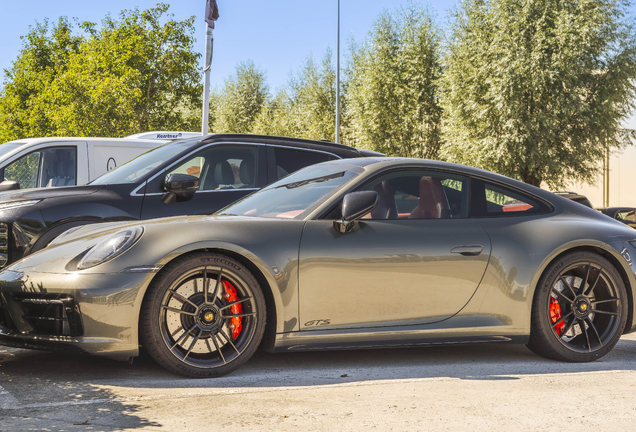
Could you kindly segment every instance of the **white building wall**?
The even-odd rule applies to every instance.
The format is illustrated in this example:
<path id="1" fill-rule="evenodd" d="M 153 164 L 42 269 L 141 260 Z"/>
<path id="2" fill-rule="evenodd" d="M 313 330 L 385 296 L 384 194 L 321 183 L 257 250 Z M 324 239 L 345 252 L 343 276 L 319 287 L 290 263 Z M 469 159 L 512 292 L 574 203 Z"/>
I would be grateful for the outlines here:
<path id="1" fill-rule="evenodd" d="M 624 206 L 627 207 L 636 207 L 636 145 L 632 145 L 619 153 L 610 155 L 610 174 L 609 203 L 610 207 Z M 567 185 L 566 190 L 576 192 L 585 195 L 592 203 L 596 207 L 602 207 L 603 203 L 603 183 L 602 174 L 599 174 L 593 185 L 575 183 Z M 626 127 L 636 130 L 636 115 L 626 122 Z"/>

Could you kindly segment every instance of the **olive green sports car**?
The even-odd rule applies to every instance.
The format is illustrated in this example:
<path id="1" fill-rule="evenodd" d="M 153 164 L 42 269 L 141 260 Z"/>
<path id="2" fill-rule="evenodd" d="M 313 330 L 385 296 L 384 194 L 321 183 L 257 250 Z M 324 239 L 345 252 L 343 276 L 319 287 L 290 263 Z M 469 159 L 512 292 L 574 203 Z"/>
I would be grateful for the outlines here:
<path id="1" fill-rule="evenodd" d="M 45 349 L 70 349 L 121 359 L 136 357 L 142 345 L 155 360 L 170 370 L 189 377 L 215 377 L 232 371 L 247 361 L 259 346 L 267 351 L 285 351 L 463 343 L 525 343 L 537 354 L 564 361 L 592 361 L 610 352 L 622 334 L 636 330 L 634 311 L 636 233 L 624 225 L 570 200 L 505 177 L 464 166 L 424 160 L 373 158 L 333 161 L 305 168 L 235 203 L 213 216 L 192 216 L 85 226 L 68 230 L 45 249 L 18 262 L 0 273 L 0 344 Z M 198 184 L 186 180 L 171 191 L 180 200 Z"/>

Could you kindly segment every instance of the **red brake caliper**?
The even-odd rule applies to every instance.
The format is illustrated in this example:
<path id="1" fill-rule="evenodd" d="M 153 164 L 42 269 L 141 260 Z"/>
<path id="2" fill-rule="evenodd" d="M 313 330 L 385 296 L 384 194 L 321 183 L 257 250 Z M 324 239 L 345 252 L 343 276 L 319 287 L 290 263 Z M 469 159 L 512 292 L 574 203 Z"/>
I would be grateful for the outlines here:
<path id="1" fill-rule="evenodd" d="M 558 300 L 550 296 L 550 303 L 549 307 L 550 317 L 553 324 L 557 322 L 562 316 L 561 309 Z M 562 321 L 554 327 L 556 331 L 559 336 L 562 334 L 565 328 L 565 323 L 566 322 Z"/>
<path id="2" fill-rule="evenodd" d="M 232 332 L 232 337 L 235 341 L 240 334 L 242 329 L 242 325 L 241 323 L 242 317 L 235 317 L 231 318 L 229 327 Z M 226 293 L 225 292 L 225 297 L 228 303 L 231 303 L 239 300 L 236 290 L 229 282 L 223 281 Z M 234 315 L 242 314 L 242 304 L 237 304 L 229 308 L 231 314 Z"/>

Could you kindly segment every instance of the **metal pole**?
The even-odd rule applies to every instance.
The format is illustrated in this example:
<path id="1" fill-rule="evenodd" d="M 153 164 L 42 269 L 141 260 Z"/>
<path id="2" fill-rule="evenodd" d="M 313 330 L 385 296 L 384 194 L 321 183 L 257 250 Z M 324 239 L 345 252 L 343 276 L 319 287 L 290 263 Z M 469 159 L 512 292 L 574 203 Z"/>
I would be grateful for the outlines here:
<path id="1" fill-rule="evenodd" d="M 204 136 L 208 135 L 209 131 L 208 123 L 209 119 L 209 110 L 210 88 L 210 77 L 213 47 L 213 29 L 209 27 L 206 22 L 206 51 L 204 61 L 204 82 L 203 99 L 202 122 L 202 135 Z"/>
<path id="2" fill-rule="evenodd" d="M 606 177 L 605 182 L 605 198 L 604 207 L 609 207 L 610 197 L 610 161 L 610 156 L 609 147 L 607 147 L 606 152 L 605 159 L 605 163 L 606 167 L 605 172 Z"/>
<path id="3" fill-rule="evenodd" d="M 338 0 L 338 8 L 337 31 L 337 64 L 336 87 L 336 123 L 335 142 L 338 143 L 340 142 L 340 0 Z"/>

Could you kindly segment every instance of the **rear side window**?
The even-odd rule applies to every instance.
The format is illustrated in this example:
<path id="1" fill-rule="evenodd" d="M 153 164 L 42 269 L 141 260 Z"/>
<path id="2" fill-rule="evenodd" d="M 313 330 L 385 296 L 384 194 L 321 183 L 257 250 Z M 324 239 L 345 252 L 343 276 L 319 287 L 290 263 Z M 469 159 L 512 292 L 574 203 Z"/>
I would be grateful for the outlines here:
<path id="1" fill-rule="evenodd" d="M 500 217 L 522 215 L 536 214 L 548 212 L 549 208 L 546 204 L 527 195 L 505 187 L 477 180 L 473 180 L 472 191 L 471 212 L 471 216 L 476 217 Z"/>
<path id="2" fill-rule="evenodd" d="M 275 147 L 274 152 L 276 163 L 276 179 L 280 179 L 298 170 L 308 166 L 336 159 L 336 158 L 328 154 L 322 153 L 277 147 Z"/>
<path id="3" fill-rule="evenodd" d="M 621 211 L 623 212 L 618 212 L 616 216 L 616 219 L 623 220 L 631 222 L 636 222 L 636 213 L 633 211 Z"/>

